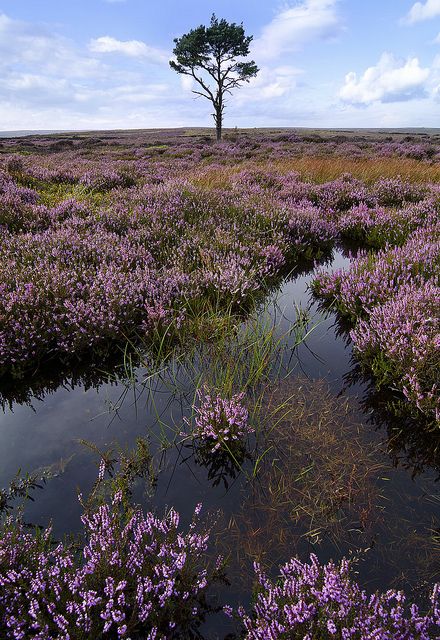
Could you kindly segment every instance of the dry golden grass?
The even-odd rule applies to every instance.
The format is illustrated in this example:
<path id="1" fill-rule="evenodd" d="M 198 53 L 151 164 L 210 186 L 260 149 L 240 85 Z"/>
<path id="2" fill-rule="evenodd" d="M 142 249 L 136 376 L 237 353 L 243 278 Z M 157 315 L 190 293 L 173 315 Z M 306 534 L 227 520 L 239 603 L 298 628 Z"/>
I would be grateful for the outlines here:
<path id="1" fill-rule="evenodd" d="M 429 164 L 425 161 L 420 161 L 408 158 L 364 158 L 316 157 L 305 156 L 300 158 L 284 159 L 271 163 L 272 168 L 278 172 L 283 173 L 290 171 L 298 171 L 303 178 L 319 182 L 336 179 L 344 173 L 350 173 L 355 177 L 369 183 L 382 177 L 389 178 L 399 175 L 410 182 L 435 182 L 440 180 L 440 163 Z"/>
<path id="2" fill-rule="evenodd" d="M 302 156 L 298 157 L 276 159 L 268 161 L 247 159 L 230 166 L 207 168 L 187 177 L 194 183 L 204 188 L 226 188 L 230 182 L 232 176 L 245 169 L 252 169 L 284 174 L 294 171 L 298 172 L 303 180 L 315 182 L 324 182 L 338 178 L 344 173 L 349 173 L 355 177 L 367 183 L 371 183 L 382 177 L 389 178 L 400 176 L 405 180 L 416 183 L 440 181 L 440 163 L 430 163 L 409 158 L 343 158 L 332 156 Z"/>

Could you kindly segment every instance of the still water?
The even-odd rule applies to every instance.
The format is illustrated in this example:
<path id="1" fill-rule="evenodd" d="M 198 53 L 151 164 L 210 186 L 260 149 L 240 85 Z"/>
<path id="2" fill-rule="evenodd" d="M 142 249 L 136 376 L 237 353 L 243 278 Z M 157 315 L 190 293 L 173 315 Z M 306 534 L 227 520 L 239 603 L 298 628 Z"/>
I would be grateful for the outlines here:
<path id="1" fill-rule="evenodd" d="M 252 477 L 253 463 L 247 460 L 235 477 L 222 476 L 217 483 L 209 466 L 203 466 L 189 447 L 172 446 L 163 451 L 163 435 L 169 437 L 179 430 L 184 416 L 189 417 L 194 393 L 193 383 L 182 373 L 178 392 L 158 376 L 147 392 L 139 392 L 120 382 L 105 382 L 94 387 L 86 383 L 67 383 L 57 389 L 41 393 L 26 404 L 14 402 L 0 414 L 0 486 L 6 486 L 19 469 L 29 473 L 39 470 L 52 478 L 34 494 L 35 501 L 26 503 L 26 520 L 44 526 L 53 521 L 55 536 L 80 530 L 78 489 L 87 494 L 97 476 L 99 458 L 83 441 L 91 442 L 101 450 L 133 448 L 139 436 L 148 436 L 158 475 L 154 486 L 147 483 L 138 485 L 136 496 L 146 507 L 162 512 L 170 505 L 180 512 L 184 523 L 188 522 L 196 504 L 202 501 L 205 513 L 215 514 L 217 547 L 230 558 L 231 585 L 222 595 L 225 601 L 234 604 L 249 600 L 251 555 L 263 555 L 267 566 L 286 561 L 297 552 L 304 559 L 313 551 L 324 561 L 352 554 L 359 557 L 359 580 L 368 588 L 402 587 L 416 596 L 424 585 L 438 578 L 440 566 L 440 503 L 437 462 L 426 455 L 426 445 L 413 429 L 409 438 L 395 438 L 395 425 L 386 421 L 373 402 L 367 383 L 354 377 L 351 347 L 348 340 L 338 329 L 334 315 L 322 313 L 311 300 L 308 288 L 311 274 L 288 278 L 266 303 L 262 315 L 270 314 L 281 334 L 287 332 L 296 318 L 297 306 L 308 307 L 314 327 L 303 344 L 285 355 L 285 371 L 291 371 L 282 384 L 283 393 L 301 384 L 305 389 L 305 403 L 315 404 L 321 400 L 334 412 L 343 403 L 349 403 L 350 409 L 342 434 L 346 441 L 356 443 L 357 449 L 347 448 L 347 455 L 357 455 L 366 475 L 355 481 L 364 504 L 356 513 L 344 505 L 331 514 L 329 526 L 315 526 L 317 516 L 300 516 L 292 504 L 284 511 L 270 501 L 267 482 L 279 452 L 272 448 L 262 465 L 266 470 L 261 479 Z M 209 638 L 223 637 L 228 630 L 228 622 L 218 615 L 208 622 L 205 632 Z M 282 474 L 294 474 L 306 467 L 299 451 L 299 457 L 283 461 Z M 314 492 L 318 482 L 328 484 L 317 466 L 310 471 Z M 349 265 L 349 259 L 337 252 L 328 269 Z M 298 460 L 299 470 L 288 465 Z M 138 369 L 137 374 L 140 379 L 144 372 Z"/>

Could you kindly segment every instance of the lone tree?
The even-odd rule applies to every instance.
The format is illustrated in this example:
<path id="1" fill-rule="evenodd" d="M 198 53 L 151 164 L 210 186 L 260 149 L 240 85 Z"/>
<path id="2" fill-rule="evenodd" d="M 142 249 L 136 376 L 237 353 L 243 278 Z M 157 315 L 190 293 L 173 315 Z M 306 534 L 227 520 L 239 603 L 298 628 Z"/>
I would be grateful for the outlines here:
<path id="1" fill-rule="evenodd" d="M 202 25 L 190 31 L 179 38 L 174 39 L 175 46 L 173 52 L 175 59 L 170 61 L 170 67 L 180 74 L 191 76 L 200 86 L 200 90 L 193 90 L 193 93 L 206 98 L 213 104 L 214 111 L 213 115 L 216 127 L 217 140 L 221 140 L 222 132 L 223 113 L 225 106 L 225 94 L 231 94 L 233 88 L 240 86 L 243 82 L 247 82 L 258 73 L 258 68 L 253 60 L 246 62 L 236 60 L 249 55 L 249 46 L 254 36 L 245 36 L 243 24 L 228 23 L 225 19 L 219 19 L 213 14 L 208 28 Z"/>

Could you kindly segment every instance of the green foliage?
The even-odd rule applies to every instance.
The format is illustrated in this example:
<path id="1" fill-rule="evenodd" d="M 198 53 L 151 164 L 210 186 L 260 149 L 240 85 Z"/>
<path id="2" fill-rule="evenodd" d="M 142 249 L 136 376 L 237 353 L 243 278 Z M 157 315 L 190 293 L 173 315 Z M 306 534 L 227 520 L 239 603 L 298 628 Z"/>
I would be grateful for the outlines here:
<path id="1" fill-rule="evenodd" d="M 224 19 L 218 19 L 213 13 L 209 27 L 201 25 L 178 38 L 174 39 L 175 46 L 173 52 L 175 59 L 170 61 L 170 66 L 178 73 L 190 76 L 199 84 L 200 90 L 193 90 L 195 94 L 206 98 L 213 104 L 215 111 L 214 115 L 217 131 L 217 139 L 221 139 L 221 135 L 225 94 L 231 93 L 233 89 L 248 81 L 257 74 L 259 69 L 253 60 L 247 62 L 236 59 L 249 56 L 249 47 L 253 37 L 245 35 L 243 24 L 229 23 Z"/>

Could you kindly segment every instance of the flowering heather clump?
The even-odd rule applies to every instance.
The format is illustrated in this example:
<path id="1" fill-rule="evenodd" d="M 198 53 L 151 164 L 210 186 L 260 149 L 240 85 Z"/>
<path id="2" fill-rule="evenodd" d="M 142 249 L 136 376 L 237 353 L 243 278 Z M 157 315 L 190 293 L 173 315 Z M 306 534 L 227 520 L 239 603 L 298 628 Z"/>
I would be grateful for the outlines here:
<path id="1" fill-rule="evenodd" d="M 371 195 L 367 187 L 360 181 L 355 179 L 348 174 L 343 176 L 339 179 L 320 185 L 315 186 L 313 198 L 320 207 L 327 211 L 344 211 L 363 202 L 371 204 L 375 204 L 375 197 Z"/>
<path id="2" fill-rule="evenodd" d="M 9 176 L 0 171 L 0 232 L 3 233 L 8 231 L 19 232 L 34 229 L 45 228 L 48 224 L 48 210 L 43 206 L 37 206 L 38 195 L 34 190 L 27 188 L 18 186 Z"/>
<path id="3" fill-rule="evenodd" d="M 292 243 L 286 235 L 270 229 L 271 221 L 261 218 L 262 229 L 253 225 L 257 214 L 245 203 L 232 206 L 229 194 L 213 196 L 196 190 L 188 184 L 171 182 L 165 187 L 138 188 L 113 194 L 111 206 L 98 208 L 69 198 L 51 208 L 22 201 L 23 194 L 17 196 L 17 212 L 8 207 L 8 230 L 0 237 L 0 368 L 20 371 L 47 357 L 59 357 L 104 348 L 109 341 L 140 333 L 147 333 L 158 325 L 182 321 L 186 304 L 196 297 L 212 298 L 217 302 L 240 304 L 260 287 L 265 277 L 275 275 L 282 265 Z"/>
<path id="4" fill-rule="evenodd" d="M 372 209 L 365 202 L 352 207 L 338 219 L 338 227 L 341 237 L 353 239 L 359 241 L 365 241 L 365 238 L 368 232 L 374 225 L 377 219 L 382 217 L 386 213 L 384 209 Z"/>
<path id="5" fill-rule="evenodd" d="M 372 308 L 378 304 L 382 304 L 395 295 L 396 291 L 402 286 L 409 283 L 420 284 L 432 277 L 438 277 L 440 265 L 440 226 L 437 224 L 430 227 L 422 228 L 411 234 L 406 244 L 401 247 L 387 248 L 375 254 L 362 251 L 354 258 L 348 270 L 337 270 L 332 273 L 318 272 L 313 283 L 313 290 L 320 296 L 336 303 L 338 311 L 352 322 L 356 321 L 358 316 L 367 317 Z"/>
<path id="6" fill-rule="evenodd" d="M 355 351 L 359 353 L 360 358 L 367 361 L 379 382 L 391 384 L 398 380 L 404 395 L 422 411 L 428 414 L 433 413 L 436 420 L 440 421 L 440 390 L 438 384 L 438 356 L 440 344 L 440 288 L 432 279 L 420 285 L 409 284 L 402 286 L 390 300 L 373 308 L 367 320 L 360 320 L 355 329 L 350 334 L 354 344 Z"/>
<path id="7" fill-rule="evenodd" d="M 134 180 L 130 176 L 119 173 L 117 171 L 109 169 L 103 169 L 99 168 L 98 170 L 90 170 L 83 174 L 79 181 L 79 183 L 92 189 L 104 191 L 120 187 L 125 187 L 134 184 Z"/>
<path id="8" fill-rule="evenodd" d="M 320 249 L 331 247 L 337 236 L 338 230 L 335 223 L 326 219 L 322 214 L 318 208 L 307 202 L 303 202 L 295 205 L 288 209 L 288 228 L 292 243 L 296 244 L 300 247 L 305 246 L 313 250 L 309 257 L 318 257 Z"/>
<path id="9" fill-rule="evenodd" d="M 249 425 L 249 412 L 243 404 L 244 393 L 233 395 L 229 400 L 218 395 L 213 395 L 205 389 L 203 391 L 197 390 L 198 404 L 194 407 L 195 415 L 194 428 L 192 433 L 193 437 L 199 440 L 202 447 L 207 448 L 213 453 L 222 448 L 229 450 L 237 445 L 241 446 L 244 438 L 255 430 Z"/>
<path id="10" fill-rule="evenodd" d="M 413 185 L 399 177 L 378 180 L 374 185 L 372 191 L 373 195 L 377 198 L 378 204 L 385 206 L 399 206 L 409 202 L 418 202 L 422 200 L 427 193 L 427 189 L 425 186 Z"/>
<path id="11" fill-rule="evenodd" d="M 261 252 L 261 256 L 266 263 L 267 273 L 271 275 L 276 273 L 285 263 L 285 258 L 282 249 L 276 244 L 270 244 L 262 248 Z"/>
<path id="12" fill-rule="evenodd" d="M 335 303 L 339 312 L 355 325 L 351 335 L 357 356 L 372 373 L 377 383 L 397 387 L 410 402 L 431 419 L 440 420 L 438 377 L 439 321 L 440 227 L 436 224 L 413 232 L 403 247 L 387 248 L 375 254 L 359 253 L 347 271 L 340 270 L 330 274 L 318 274 L 313 284 L 316 294 Z"/>
<path id="13" fill-rule="evenodd" d="M 338 566 L 332 563 L 321 565 L 315 555 L 311 555 L 309 564 L 293 559 L 281 567 L 279 579 L 273 583 L 262 571 L 259 565 L 255 563 L 255 570 L 258 582 L 258 589 L 252 614 L 247 614 L 243 608 L 239 608 L 238 615 L 245 629 L 244 640 L 337 640 L 432 640 L 440 637 L 440 619 L 439 584 L 434 587 L 431 597 L 431 610 L 424 616 L 414 604 L 408 607 L 404 593 L 391 590 L 369 596 L 349 575 L 350 563 L 345 559 Z M 231 614 L 232 610 L 227 606 L 226 613 Z"/>
<path id="14" fill-rule="evenodd" d="M 435 198 L 429 197 L 419 202 L 406 204 L 398 209 L 379 206 L 371 207 L 364 203 L 354 206 L 340 216 L 337 223 L 339 231 L 341 237 L 354 240 L 361 243 L 365 246 L 370 246 L 378 249 L 383 248 L 387 245 L 394 245 L 399 246 L 405 243 L 411 233 L 421 227 L 435 225 L 439 218 L 439 211 L 438 204 Z"/>
<path id="15" fill-rule="evenodd" d="M 9 518 L 4 525 L 0 541 L 0 637 L 10 640 L 59 640 L 142 637 L 152 640 L 167 640 L 188 624 L 195 623 L 203 613 L 203 597 L 210 580 L 203 558 L 209 538 L 209 531 L 199 531 L 198 519 L 200 504 L 197 508 L 187 533 L 179 532 L 179 515 L 172 508 L 163 520 L 136 507 L 128 513 L 121 505 L 121 493 L 115 493 L 111 502 L 82 517 L 85 531 L 85 544 L 78 552 L 73 545 L 52 543 L 50 530 L 38 535 L 30 534 L 22 523 Z"/>
<path id="16" fill-rule="evenodd" d="M 397 136 L 391 139 L 309 134 L 227 134 L 222 144 L 213 144 L 208 136 L 187 136 L 168 131 L 157 133 L 140 132 L 95 136 L 83 135 L 3 141 L 0 157 L 0 375 L 23 376 L 49 360 L 66 363 L 109 353 L 116 342 L 155 338 L 160 330 L 175 336 L 174 329 L 192 321 L 194 309 L 249 309 L 258 291 L 284 270 L 289 271 L 300 259 L 318 260 L 340 240 L 354 240 L 366 248 L 384 249 L 374 266 L 372 257 L 360 254 L 349 274 L 320 277 L 316 290 L 336 299 L 339 310 L 355 321 L 358 316 L 365 317 L 376 304 L 383 303 L 405 282 L 422 283 L 434 274 L 435 232 L 440 207 L 439 188 L 440 170 L 429 160 L 439 155 L 438 141 Z"/>

